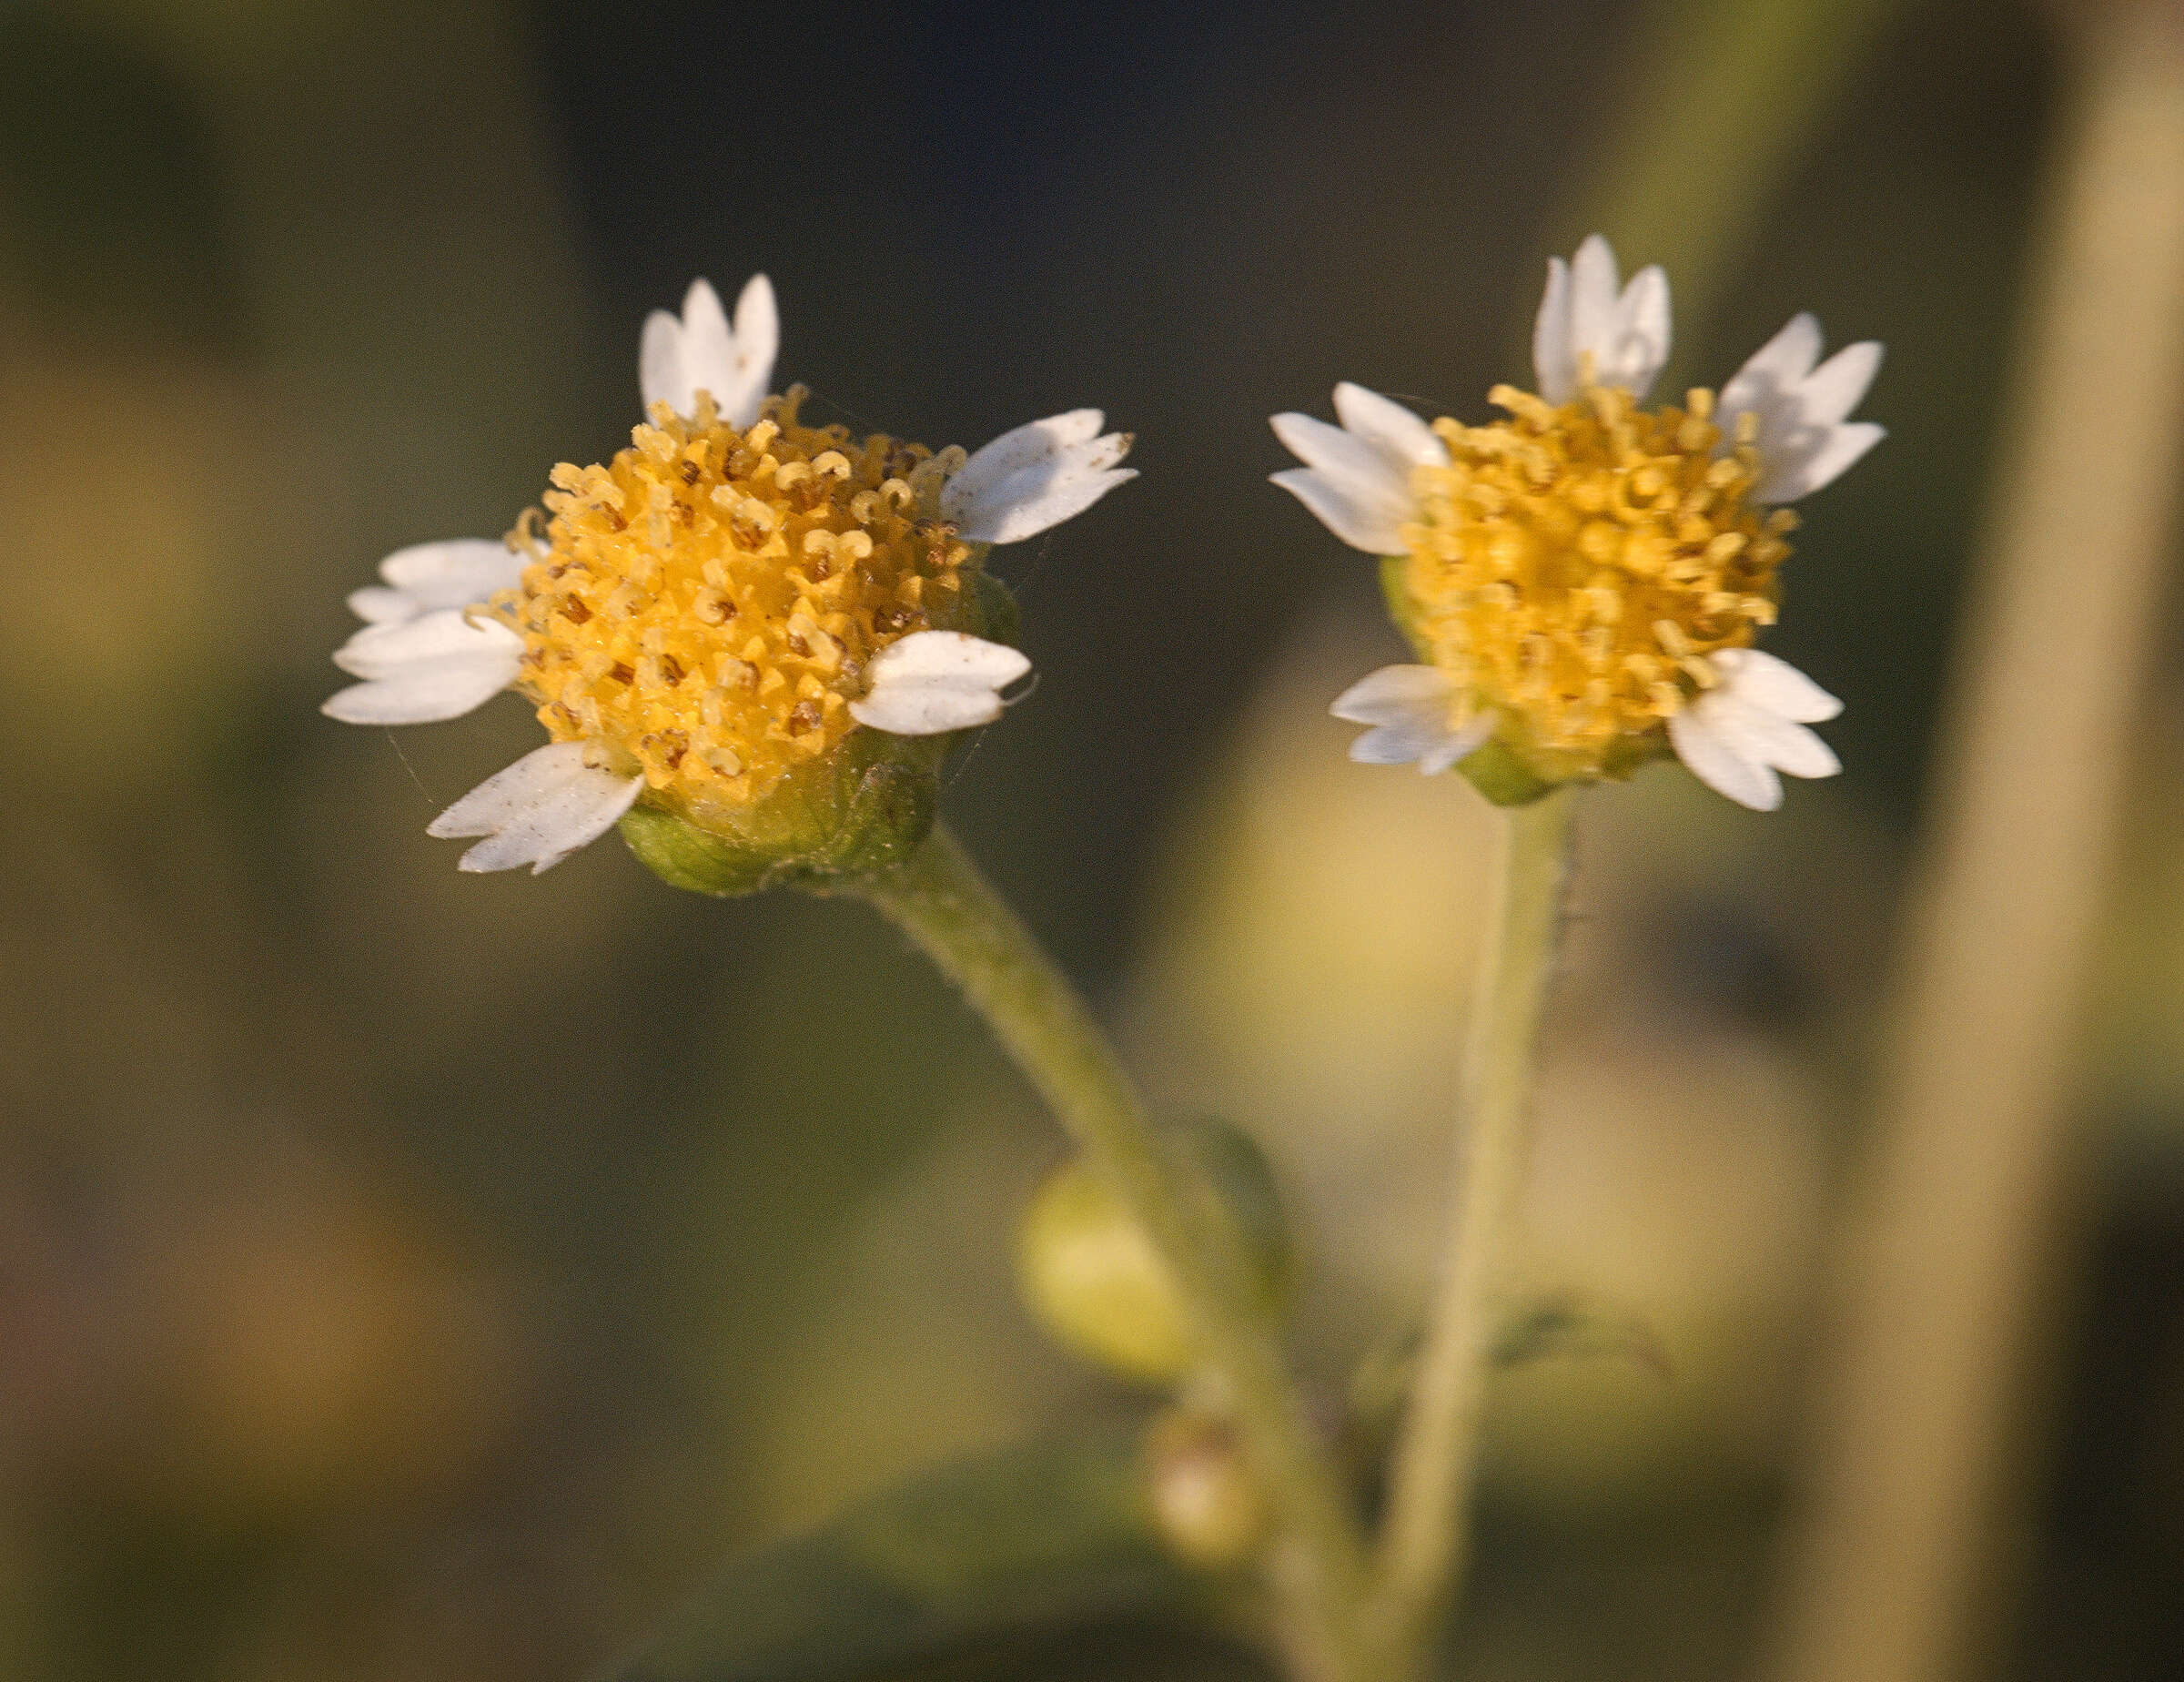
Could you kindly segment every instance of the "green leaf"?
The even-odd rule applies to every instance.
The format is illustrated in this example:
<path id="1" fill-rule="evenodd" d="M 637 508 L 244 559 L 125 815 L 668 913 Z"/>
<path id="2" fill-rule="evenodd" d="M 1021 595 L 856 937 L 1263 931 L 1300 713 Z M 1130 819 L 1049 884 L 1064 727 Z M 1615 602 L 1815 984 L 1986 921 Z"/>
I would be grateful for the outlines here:
<path id="1" fill-rule="evenodd" d="M 674 1617 L 642 1656 L 609 1673 L 608 1682 L 814 1682 L 908 1676 L 945 1664 L 952 1675 L 982 1649 L 1020 1650 L 1026 1639 L 1068 1626 L 1179 1611 L 1204 1595 L 1193 1577 L 1162 1551 L 1144 1491 L 1136 1428 L 1035 1443 L 942 1468 L 854 1506 L 823 1529 L 743 1561 Z"/>
<path id="2" fill-rule="evenodd" d="M 1670 1372 L 1667 1357 L 1653 1330 L 1635 1315 L 1566 1294 L 1528 1302 L 1504 1315 L 1489 1353 L 1493 1367 L 1509 1368 L 1544 1359 L 1603 1357 L 1629 1360 L 1664 1378 Z M 1349 1390 L 1351 1424 L 1368 1445 L 1378 1444 L 1392 1428 L 1409 1395 L 1423 1336 L 1422 1329 L 1413 1324 L 1372 1348 L 1352 1375 Z"/>
<path id="3" fill-rule="evenodd" d="M 1629 1359 L 1662 1377 L 1668 1376 L 1670 1363 L 1653 1331 L 1635 1316 L 1568 1298 L 1559 1298 L 1535 1303 L 1503 1325 L 1491 1351 L 1495 1366 L 1509 1367 L 1544 1358 L 1603 1356 Z"/>

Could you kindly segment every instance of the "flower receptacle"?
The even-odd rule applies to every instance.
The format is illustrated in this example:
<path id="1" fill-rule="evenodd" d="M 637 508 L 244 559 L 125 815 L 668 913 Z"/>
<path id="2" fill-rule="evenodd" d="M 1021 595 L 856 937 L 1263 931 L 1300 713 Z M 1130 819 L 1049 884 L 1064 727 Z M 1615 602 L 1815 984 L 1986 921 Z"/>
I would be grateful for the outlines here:
<path id="1" fill-rule="evenodd" d="M 790 773 L 765 798 L 743 807 L 708 812 L 703 819 L 640 800 L 620 821 L 623 838 L 637 858 L 669 885 L 718 897 L 738 897 L 777 886 L 820 885 L 831 878 L 864 875 L 893 866 L 914 851 L 931 830 L 937 806 L 938 775 L 950 737 L 898 737 L 874 729 L 854 731 L 832 755 Z"/>

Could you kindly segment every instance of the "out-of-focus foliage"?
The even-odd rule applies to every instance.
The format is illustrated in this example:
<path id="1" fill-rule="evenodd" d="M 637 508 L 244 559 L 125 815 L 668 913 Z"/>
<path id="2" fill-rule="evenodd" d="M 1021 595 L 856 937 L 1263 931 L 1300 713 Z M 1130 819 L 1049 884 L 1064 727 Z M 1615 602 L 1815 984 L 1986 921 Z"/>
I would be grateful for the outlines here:
<path id="1" fill-rule="evenodd" d="M 1107 1429 L 1037 1444 L 940 1469 L 859 1504 L 819 1529 L 741 1562 L 673 1618 L 641 1657 L 613 1670 L 618 1682 L 763 1682 L 773 1678 L 893 1677 L 943 1664 L 949 1675 L 1014 1674 L 1040 1646 L 1089 1622 L 1143 1619 L 1200 1597 L 1198 1589 L 1160 1543 L 1140 1474 L 1142 1453 L 1135 1430 Z"/>

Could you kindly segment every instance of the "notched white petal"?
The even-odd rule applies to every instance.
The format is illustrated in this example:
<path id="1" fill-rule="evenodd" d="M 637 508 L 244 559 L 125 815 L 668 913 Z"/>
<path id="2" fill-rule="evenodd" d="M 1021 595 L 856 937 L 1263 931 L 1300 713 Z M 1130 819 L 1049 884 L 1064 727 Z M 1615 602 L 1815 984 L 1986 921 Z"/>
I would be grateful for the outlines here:
<path id="1" fill-rule="evenodd" d="M 1414 422 L 1417 418 L 1360 387 L 1338 389 L 1337 410 L 1349 410 L 1340 428 L 1293 410 L 1272 416 L 1269 424 L 1281 442 L 1308 465 L 1274 473 L 1271 481 L 1294 494 L 1346 544 L 1381 556 L 1401 552 L 1400 526 L 1416 517 L 1416 500 L 1409 486 L 1412 459 L 1390 439 L 1405 440 L 1410 448 L 1420 448 L 1416 436 L 1386 411 L 1394 410 Z M 1364 420 L 1364 431 L 1351 429 L 1347 423 L 1354 415 Z"/>
<path id="2" fill-rule="evenodd" d="M 1446 466 L 1450 459 L 1445 444 L 1433 431 L 1430 424 L 1402 404 L 1353 382 L 1342 382 L 1333 390 L 1333 404 L 1343 429 L 1400 466 Z"/>
<path id="3" fill-rule="evenodd" d="M 529 865 L 537 875 L 603 834 L 626 812 L 645 785 L 642 775 L 626 775 L 596 762 L 601 755 L 592 744 L 557 743 L 536 750 L 493 775 L 453 804 L 427 827 L 433 837 L 485 836 L 460 860 L 465 871 L 494 871 Z"/>
<path id="4" fill-rule="evenodd" d="M 378 570 L 384 583 L 354 591 L 347 599 L 351 611 L 369 623 L 396 623 L 432 612 L 482 603 L 497 593 L 518 585 L 529 555 L 513 552 L 499 540 L 457 540 L 409 546 L 385 558 Z"/>
<path id="5" fill-rule="evenodd" d="M 339 668 L 359 677 L 378 678 L 393 675 L 406 665 L 445 657 L 516 657 L 521 653 L 522 639 L 500 621 L 469 615 L 461 609 L 444 609 L 399 623 L 368 624 L 352 634 L 332 658 Z"/>
<path id="6" fill-rule="evenodd" d="M 957 509 L 1019 471 L 1047 461 L 1071 448 L 1096 440 L 1105 420 L 1102 410 L 1082 409 L 1022 424 L 993 439 L 970 456 L 944 489 L 942 502 L 943 514 L 954 519 Z"/>
<path id="7" fill-rule="evenodd" d="M 1755 649 L 1727 649 L 1711 655 L 1713 665 L 1723 674 L 1729 688 L 1742 698 L 1787 719 L 1802 723 L 1825 722 L 1840 714 L 1844 704 L 1805 674 L 1775 655 Z"/>
<path id="8" fill-rule="evenodd" d="M 1673 316 L 1667 276 L 1658 266 L 1649 266 L 1621 286 L 1615 256 L 1605 238 L 1596 233 L 1585 238 L 1569 266 L 1551 258 L 1547 284 L 1533 329 L 1533 361 L 1541 396 L 1557 405 L 1574 400 L 1587 363 L 1596 383 L 1627 389 L 1643 400 L 1666 360 L 1671 343 Z"/>
<path id="9" fill-rule="evenodd" d="M 869 693 L 850 704 L 850 713 L 860 724 L 895 735 L 917 736 L 941 734 L 993 723 L 1004 709 L 1000 692 L 1029 672 L 1031 663 L 1020 651 L 962 633 L 934 631 L 915 633 L 888 646 L 871 663 Z"/>
<path id="10" fill-rule="evenodd" d="M 1829 429 L 1807 447 L 1786 449 L 1779 464 L 1762 457 L 1763 476 L 1754 493 L 1757 501 L 1780 503 L 1799 500 L 1832 483 L 1886 437 L 1886 428 L 1873 422 L 1846 422 Z"/>
<path id="11" fill-rule="evenodd" d="M 1835 775 L 1841 767 L 1831 749 L 1807 728 L 1740 698 L 1734 691 L 1720 691 L 1702 698 L 1694 706 L 1704 724 L 1741 758 L 1801 777 L 1821 777 Z"/>
<path id="12" fill-rule="evenodd" d="M 640 365 L 641 390 L 646 408 L 664 400 L 677 414 L 693 415 L 698 390 L 710 391 L 723 420 L 741 429 L 755 421 L 771 378 L 778 344 L 778 321 L 771 283 L 761 274 L 747 283 L 739 299 L 734 328 L 731 329 L 718 295 L 707 279 L 695 279 L 687 290 L 681 317 L 657 310 L 647 318 L 641 340 Z"/>
<path id="13" fill-rule="evenodd" d="M 1382 451 L 1365 438 L 1309 415 L 1292 411 L 1271 416 L 1269 423 L 1281 443 L 1308 466 L 1360 502 L 1377 502 L 1407 516 L 1415 501 L 1409 488 L 1408 464 Z"/>
<path id="14" fill-rule="evenodd" d="M 1801 382 L 1799 391 L 1804 420 L 1809 424 L 1830 427 L 1845 421 L 1869 390 L 1882 365 L 1885 348 L 1876 340 L 1855 343 L 1836 352 Z"/>
<path id="15" fill-rule="evenodd" d="M 1757 811 L 1773 811 L 1781 805 L 1782 792 L 1779 779 L 1772 769 L 1744 757 L 1713 726 L 1703 712 L 1704 701 L 1671 717 L 1667 725 L 1672 745 L 1682 762 L 1702 783 L 1737 804 Z"/>
<path id="16" fill-rule="evenodd" d="M 1407 664 L 1380 668 L 1344 691 L 1330 708 L 1337 718 L 1374 726 L 1352 741 L 1348 755 L 1357 763 L 1391 765 L 1415 762 L 1425 775 L 1441 774 L 1481 745 L 1492 733 L 1495 720 L 1491 714 L 1467 720 L 1461 727 L 1451 728 L 1449 720 L 1452 684 L 1431 666 Z"/>
<path id="17" fill-rule="evenodd" d="M 1836 479 L 1885 436 L 1882 427 L 1845 419 L 1867 391 L 1881 365 L 1884 349 L 1875 340 L 1853 344 L 1815 368 L 1823 344 L 1820 325 L 1810 314 L 1798 314 L 1753 356 L 1723 390 L 1715 410 L 1724 432 L 1716 454 L 1734 447 L 1741 416 L 1754 416 L 1753 444 L 1759 457 L 1760 475 L 1752 493 L 1758 502 L 1778 503 L 1799 500 Z"/>
<path id="18" fill-rule="evenodd" d="M 646 318 L 641 336 L 640 359 L 641 396 L 643 408 L 649 413 L 653 405 L 663 402 L 678 413 L 688 413 L 692 390 L 682 372 L 682 322 L 669 311 L 654 309 Z"/>
<path id="19" fill-rule="evenodd" d="M 1777 771 L 1807 779 L 1833 775 L 1841 769 L 1835 752 L 1805 724 L 1835 716 L 1842 704 L 1780 658 L 1752 649 L 1722 651 L 1710 658 L 1723 683 L 1669 721 L 1669 735 L 1681 759 L 1701 780 L 1733 800 L 1758 810 L 1774 810 L 1783 798 Z"/>
<path id="20" fill-rule="evenodd" d="M 321 712 L 342 722 L 373 725 L 407 724 L 445 721 L 470 712 L 511 683 L 520 667 L 522 640 L 499 622 L 467 619 L 460 610 L 443 610 L 407 621 L 366 625 L 333 656 L 339 668 L 367 681 L 341 690 L 322 704 Z"/>
<path id="21" fill-rule="evenodd" d="M 1533 354 L 1535 378 L 1541 396 L 1549 403 L 1559 406 L 1575 396 L 1575 367 L 1572 346 L 1571 277 L 1568 266 L 1559 256 L 1549 259 L 1548 278 L 1534 324 Z"/>
<path id="22" fill-rule="evenodd" d="M 1623 386 L 1642 400 L 1647 396 L 1670 351 L 1673 325 L 1669 284 L 1664 270 L 1654 264 L 1641 270 L 1625 288 L 1619 303 L 1615 340 L 1602 353 L 1603 382 Z"/>
<path id="23" fill-rule="evenodd" d="M 399 676 L 357 684 L 337 692 L 321 704 L 321 713 L 340 722 L 370 726 L 407 725 L 450 721 L 475 710 L 509 685 L 513 669 L 467 658 L 420 663 Z"/>
<path id="24" fill-rule="evenodd" d="M 1311 468 L 1295 468 L 1274 472 L 1269 481 L 1297 497 L 1333 534 L 1349 546 L 1380 557 L 1402 553 L 1404 549 L 1400 534 L 1401 518 L 1389 509 L 1383 498 L 1362 502 Z"/>
<path id="25" fill-rule="evenodd" d="M 1098 435 L 1104 418 L 1100 410 L 1075 410 L 1016 428 L 996 439 L 973 454 L 942 491 L 941 512 L 968 541 L 997 544 L 1020 542 L 1082 512 L 1118 485 L 1136 476 L 1136 470 L 1117 468 L 1134 441 L 1127 432 Z"/>
<path id="26" fill-rule="evenodd" d="M 1330 705 L 1331 715 L 1348 722 L 1380 725 L 1416 714 L 1425 706 L 1439 705 L 1444 712 L 1454 685 L 1437 667 L 1421 664 L 1397 664 L 1380 668 L 1347 688 Z"/>
<path id="27" fill-rule="evenodd" d="M 1583 354 L 1590 351 L 1596 360 L 1595 378 L 1599 377 L 1598 360 L 1616 335 L 1619 311 L 1618 266 L 1611 246 L 1602 235 L 1592 234 L 1582 243 L 1572 262 L 1571 319 L 1570 342 L 1573 371 L 1580 366 Z"/>
<path id="28" fill-rule="evenodd" d="M 1498 714 L 1490 711 L 1474 717 L 1461 728 L 1450 733 L 1440 746 L 1420 755 L 1418 763 L 1421 775 L 1433 775 L 1447 771 L 1483 745 L 1493 734 L 1498 723 Z"/>
<path id="29" fill-rule="evenodd" d="M 1794 390 L 1815 367 L 1823 341 L 1819 323 L 1810 313 L 1799 313 L 1749 358 L 1741 370 L 1721 389 L 1715 410 L 1728 427 L 1736 414 L 1748 410 L 1764 413 L 1778 395 Z"/>
<path id="30" fill-rule="evenodd" d="M 682 310 L 681 354 L 683 377 L 693 388 L 712 390 L 717 400 L 726 381 L 732 377 L 734 339 L 718 294 L 706 279 L 698 278 L 687 289 Z"/>
<path id="31" fill-rule="evenodd" d="M 736 428 L 747 428 L 756 420 L 772 380 L 779 347 L 779 320 L 775 295 L 769 278 L 762 272 L 750 278 L 738 299 L 733 336 L 733 365 L 727 390 L 716 395 L 723 418 Z"/>

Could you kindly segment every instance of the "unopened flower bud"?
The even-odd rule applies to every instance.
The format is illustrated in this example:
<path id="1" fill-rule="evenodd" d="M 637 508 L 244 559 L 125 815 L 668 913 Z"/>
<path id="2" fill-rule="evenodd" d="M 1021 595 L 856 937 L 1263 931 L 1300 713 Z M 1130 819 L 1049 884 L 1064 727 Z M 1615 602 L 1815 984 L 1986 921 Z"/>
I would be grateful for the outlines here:
<path id="1" fill-rule="evenodd" d="M 1057 1339 L 1088 1358 L 1125 1376 L 1159 1383 L 1174 1382 L 1193 1365 L 1195 1353 L 1187 1314 L 1168 1272 L 1147 1236 L 1089 1164 L 1079 1159 L 1058 1167 L 1034 1196 L 1019 1231 L 1018 1281 L 1028 1308 Z M 1218 1194 L 1247 1260 L 1251 1285 L 1265 1307 L 1278 1307 L 1287 1296 L 1290 1244 L 1266 1158 L 1249 1136 L 1221 1122 L 1195 1121 L 1175 1129 L 1170 1138 Z"/>
<path id="2" fill-rule="evenodd" d="M 1190 1408 L 1165 1410 L 1148 1427 L 1144 1446 L 1148 1490 L 1158 1532 L 1165 1542 L 1183 1561 L 1204 1569 L 1219 1570 L 1243 1564 L 1256 1551 L 1267 1534 L 1269 1516 L 1266 1501 L 1253 1477 L 1231 1426 L 1222 1419 Z"/>

